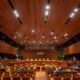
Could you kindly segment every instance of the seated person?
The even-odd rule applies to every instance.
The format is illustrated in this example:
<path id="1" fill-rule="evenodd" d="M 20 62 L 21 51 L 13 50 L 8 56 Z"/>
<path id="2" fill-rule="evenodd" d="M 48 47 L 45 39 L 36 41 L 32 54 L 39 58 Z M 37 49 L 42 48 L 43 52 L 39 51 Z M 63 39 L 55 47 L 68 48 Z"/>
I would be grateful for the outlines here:
<path id="1" fill-rule="evenodd" d="M 2 72 L 6 71 L 6 69 L 5 65 L 1 64 L 0 71 Z"/>
<path id="2" fill-rule="evenodd" d="M 35 80 L 47 80 L 47 73 L 44 67 L 40 68 L 41 67 L 37 67 L 35 75 Z"/>

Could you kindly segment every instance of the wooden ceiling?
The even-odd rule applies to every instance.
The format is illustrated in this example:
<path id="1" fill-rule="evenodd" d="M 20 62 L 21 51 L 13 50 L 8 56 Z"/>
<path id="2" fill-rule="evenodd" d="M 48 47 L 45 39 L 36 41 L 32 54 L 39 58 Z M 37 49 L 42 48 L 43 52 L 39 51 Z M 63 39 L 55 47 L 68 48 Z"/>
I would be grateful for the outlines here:
<path id="1" fill-rule="evenodd" d="M 18 12 L 20 16 L 20 19 L 22 23 L 20 23 L 20 22 L 16 17 L 13 12 L 13 10 L 10 4 L 9 5 L 9 0 L 0 0 L 0 31 L 4 33 L 9 36 L 9 37 L 15 41 L 20 44 L 27 44 L 25 45 L 32 43 L 34 40 L 35 42 L 35 44 L 40 44 L 40 42 L 44 43 L 45 44 L 53 44 L 60 45 L 71 39 L 72 37 L 79 33 L 80 33 L 80 9 L 77 13 L 74 17 L 75 18 L 70 19 L 70 20 L 66 25 L 65 23 L 69 18 L 70 15 L 74 9 L 75 8 L 80 4 L 80 0 L 50 0 L 50 8 L 49 13 L 46 24 L 45 21 L 45 14 L 44 16 L 45 11 L 45 7 L 47 4 L 48 0 L 10 0 L 14 7 Z M 64 34 L 68 32 L 67 39 L 65 39 Z M 31 32 L 34 28 L 35 32 L 33 33 Z M 54 34 L 52 35 L 50 34 L 53 30 Z M 54 37 L 57 36 L 57 38 L 55 41 Z M 44 35 L 44 40 L 42 37 L 43 33 Z M 16 37 L 16 38 L 13 37 L 17 36 Z"/>

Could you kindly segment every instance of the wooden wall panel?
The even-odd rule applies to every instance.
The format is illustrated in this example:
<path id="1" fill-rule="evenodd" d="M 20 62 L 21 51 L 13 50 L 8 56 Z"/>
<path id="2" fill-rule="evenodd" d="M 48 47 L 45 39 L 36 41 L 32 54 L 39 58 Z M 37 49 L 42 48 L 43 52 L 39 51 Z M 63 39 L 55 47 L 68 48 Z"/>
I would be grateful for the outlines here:
<path id="1" fill-rule="evenodd" d="M 38 52 L 35 51 L 26 51 L 21 54 L 23 55 L 23 59 L 27 59 L 28 57 L 30 60 L 32 57 L 34 60 L 35 58 L 39 59 L 40 57 L 42 59 L 45 58 L 46 60 L 48 57 L 49 59 L 54 59 L 54 60 L 57 60 L 58 59 L 58 52 L 57 51 L 49 52 L 48 51 L 45 51 L 44 53 L 42 50 L 41 52 L 43 52 L 44 54 L 42 55 L 37 54 Z M 40 52 L 40 51 L 39 52 Z"/>
<path id="2" fill-rule="evenodd" d="M 67 48 L 64 49 L 63 53 L 68 54 L 80 53 L 80 42 L 73 44 Z"/>
<path id="3" fill-rule="evenodd" d="M 0 53 L 4 53 L 11 54 L 15 54 L 17 50 L 16 48 L 2 41 L 0 41 Z"/>

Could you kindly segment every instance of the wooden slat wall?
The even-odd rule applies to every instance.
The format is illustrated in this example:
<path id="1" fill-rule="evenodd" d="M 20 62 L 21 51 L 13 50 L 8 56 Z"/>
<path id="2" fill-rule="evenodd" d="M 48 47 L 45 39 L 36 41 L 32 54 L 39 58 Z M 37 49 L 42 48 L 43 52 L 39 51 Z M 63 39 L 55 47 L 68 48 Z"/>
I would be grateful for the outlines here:
<path id="1" fill-rule="evenodd" d="M 80 53 L 80 42 L 76 43 L 72 45 L 67 48 L 65 48 L 63 52 L 66 54 L 69 54 Z"/>
<path id="2" fill-rule="evenodd" d="M 2 41 L 0 41 L 0 53 L 4 53 L 11 54 L 16 54 L 17 49 L 14 47 Z"/>
<path id="3" fill-rule="evenodd" d="M 34 51 L 26 51 L 21 54 L 23 55 L 23 59 L 26 59 L 28 58 L 30 59 L 33 58 L 33 59 L 37 58 L 38 59 L 40 58 L 41 59 L 45 58 L 45 59 L 49 58 L 49 59 L 54 59 L 54 60 L 57 60 L 58 59 L 58 52 L 57 51 L 48 52 L 48 51 L 45 52 L 44 51 L 41 51 L 41 52 L 45 53 L 43 55 L 38 55 L 37 53 L 39 53 Z M 39 52 L 40 52 L 40 51 Z"/>

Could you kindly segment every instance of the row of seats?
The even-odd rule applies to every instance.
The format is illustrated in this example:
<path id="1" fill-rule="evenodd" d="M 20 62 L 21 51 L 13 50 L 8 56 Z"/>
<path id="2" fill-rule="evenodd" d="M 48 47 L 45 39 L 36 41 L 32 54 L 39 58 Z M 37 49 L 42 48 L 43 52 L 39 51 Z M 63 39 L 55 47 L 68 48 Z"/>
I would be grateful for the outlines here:
<path id="1" fill-rule="evenodd" d="M 35 75 L 34 74 L 20 73 L 10 73 L 2 72 L 4 73 L 0 73 L 0 80 L 34 80 L 35 76 L 34 78 Z M 70 74 L 52 74 L 48 75 L 48 80 L 80 80 L 80 76 L 76 74 L 72 74 L 68 73 Z"/>

